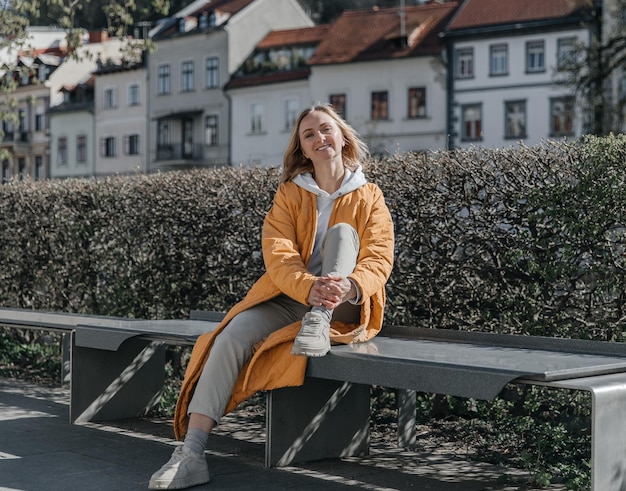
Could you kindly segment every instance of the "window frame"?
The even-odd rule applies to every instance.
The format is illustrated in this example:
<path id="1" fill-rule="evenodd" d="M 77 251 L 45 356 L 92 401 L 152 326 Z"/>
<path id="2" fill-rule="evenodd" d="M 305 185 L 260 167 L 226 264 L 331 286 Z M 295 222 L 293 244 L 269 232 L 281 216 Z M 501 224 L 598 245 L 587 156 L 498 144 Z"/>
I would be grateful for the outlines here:
<path id="1" fill-rule="evenodd" d="M 129 134 L 124 136 L 124 151 L 125 155 L 134 156 L 141 154 L 140 143 L 140 135 L 137 133 Z"/>
<path id="2" fill-rule="evenodd" d="M 461 141 L 470 142 L 482 141 L 483 137 L 483 127 L 482 123 L 483 119 L 482 103 L 461 104 Z M 478 126 L 468 133 L 468 120 L 466 120 L 466 111 L 470 110 L 477 110 L 479 117 L 473 120 L 474 126 L 478 121 Z"/>
<path id="3" fill-rule="evenodd" d="M 508 43 L 499 43 L 497 44 L 493 44 L 489 46 L 489 75 L 493 77 L 507 76 L 509 73 L 509 68 Z"/>
<path id="4" fill-rule="evenodd" d="M 526 56 L 526 64 L 525 68 L 527 74 L 541 73 L 545 73 L 546 69 L 546 65 L 545 40 L 533 40 L 531 41 L 527 41 L 525 46 Z M 541 62 L 537 63 L 533 62 L 531 65 L 531 60 L 536 60 Z"/>
<path id="5" fill-rule="evenodd" d="M 575 113 L 574 115 L 575 100 L 573 96 L 561 96 L 559 97 L 551 97 L 549 101 L 549 125 L 550 137 L 557 138 L 572 136 L 574 135 L 574 125 Z M 567 126 L 569 123 L 569 130 L 561 131 L 560 128 L 557 132 L 557 126 L 555 118 L 555 109 L 557 104 L 563 104 L 564 106 L 561 112 L 558 126 Z M 565 123 L 563 125 L 561 120 L 565 116 Z M 569 116 L 569 121 L 567 120 L 567 116 Z"/>
<path id="6" fill-rule="evenodd" d="M 261 134 L 265 133 L 265 117 L 264 104 L 260 102 L 253 102 L 250 106 L 250 134 Z"/>
<path id="7" fill-rule="evenodd" d="M 336 112 L 345 120 L 347 119 L 347 97 L 346 93 L 335 93 L 329 95 L 329 102 L 333 107 Z"/>
<path id="8" fill-rule="evenodd" d="M 83 134 L 79 134 L 81 135 L 77 135 L 76 142 L 76 162 L 82 164 L 87 162 L 87 135 Z"/>
<path id="9" fill-rule="evenodd" d="M 68 166 L 68 138 L 65 136 L 60 136 L 57 140 L 57 166 Z"/>
<path id="10" fill-rule="evenodd" d="M 220 88 L 219 65 L 219 57 L 215 56 L 211 56 L 206 58 L 205 59 L 205 88 L 209 89 Z"/>
<path id="11" fill-rule="evenodd" d="M 162 64 L 157 67 L 157 95 L 162 96 L 171 94 L 171 68 L 170 64 Z"/>
<path id="12" fill-rule="evenodd" d="M 128 106 L 137 106 L 141 104 L 140 89 L 140 84 L 134 83 L 128 86 Z"/>
<path id="13" fill-rule="evenodd" d="M 389 108 L 389 90 L 375 90 L 370 93 L 370 121 L 387 121 L 390 119 Z"/>
<path id="14" fill-rule="evenodd" d="M 194 71 L 195 69 L 193 60 L 185 60 L 181 62 L 181 86 L 180 88 L 181 92 L 193 92 L 195 89 L 194 78 Z"/>
<path id="15" fill-rule="evenodd" d="M 427 117 L 426 86 L 420 87 L 409 87 L 407 93 L 407 119 L 423 119 Z M 421 93 L 421 96 L 416 96 Z M 419 102 L 421 98 L 421 103 Z"/>
<path id="16" fill-rule="evenodd" d="M 517 140 L 527 138 L 527 101 L 522 99 L 512 100 L 504 101 L 505 134 L 504 139 L 513 139 Z M 509 110 L 518 105 L 522 105 L 522 115 L 523 113 L 522 124 L 523 128 L 521 132 L 517 133 L 510 131 L 512 119 L 509 116 L 513 113 Z"/>
<path id="17" fill-rule="evenodd" d="M 475 77 L 474 64 L 474 47 L 463 47 L 455 49 L 455 64 L 454 66 L 456 79 L 471 79 Z"/>
<path id="18" fill-rule="evenodd" d="M 116 137 L 114 136 L 101 137 L 100 148 L 101 156 L 105 158 L 112 158 L 116 157 L 117 153 Z"/>
<path id="19" fill-rule="evenodd" d="M 284 130 L 288 131 L 292 130 L 295 124 L 299 114 L 300 110 L 300 101 L 298 97 L 288 97 L 284 99 Z"/>
<path id="20" fill-rule="evenodd" d="M 103 89 L 103 109 L 109 110 L 117 108 L 117 89 L 114 87 L 108 87 Z"/>
<path id="21" fill-rule="evenodd" d="M 217 114 L 210 114 L 205 116 L 205 145 L 212 147 L 219 145 L 219 118 Z M 213 124 L 209 124 L 209 122 L 213 122 Z"/>

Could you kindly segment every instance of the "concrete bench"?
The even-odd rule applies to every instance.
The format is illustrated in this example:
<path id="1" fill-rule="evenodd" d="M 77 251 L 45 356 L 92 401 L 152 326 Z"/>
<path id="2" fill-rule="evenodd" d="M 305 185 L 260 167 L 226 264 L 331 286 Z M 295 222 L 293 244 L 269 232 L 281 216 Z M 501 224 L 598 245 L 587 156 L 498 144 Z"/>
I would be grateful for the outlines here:
<path id="1" fill-rule="evenodd" d="M 369 444 L 370 392 L 372 384 L 399 390 L 399 443 L 409 445 L 414 439 L 416 392 L 436 393 L 487 400 L 495 399 L 509 383 L 533 384 L 586 391 L 592 395 L 592 490 L 597 491 L 621 490 L 626 484 L 626 358 L 626 345 L 617 343 L 385 326 L 381 334 L 366 344 L 333 346 L 328 356 L 309 359 L 305 385 L 269 391 L 266 395 L 266 466 L 281 466 L 319 459 L 367 454 Z M 17 327 L 67 329 L 72 333 L 72 371 L 70 421 L 74 423 L 135 417 L 143 413 L 157 401 L 164 385 L 165 344 L 192 344 L 199 334 L 215 329 L 223 313 L 193 311 L 188 320 L 135 320 L 0 309 L 0 324 Z"/>

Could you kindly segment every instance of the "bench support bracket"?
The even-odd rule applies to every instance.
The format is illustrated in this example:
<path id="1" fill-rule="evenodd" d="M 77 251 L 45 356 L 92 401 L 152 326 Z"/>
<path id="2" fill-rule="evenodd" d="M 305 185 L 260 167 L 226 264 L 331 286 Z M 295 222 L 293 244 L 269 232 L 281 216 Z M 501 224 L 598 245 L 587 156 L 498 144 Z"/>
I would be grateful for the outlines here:
<path id="1" fill-rule="evenodd" d="M 591 491 L 620 491 L 626 488 L 626 372 L 606 375 L 542 383 L 530 380 L 524 381 L 531 384 L 546 385 L 552 387 L 590 391 L 592 398 L 591 431 L 592 435 L 591 450 Z"/>
<path id="2" fill-rule="evenodd" d="M 164 384 L 165 348 L 162 344 L 135 338 L 128 338 L 116 352 L 79 346 L 72 339 L 70 390 L 71 394 L 70 411 L 70 423 L 84 423 L 90 421 L 99 421 L 132 418 L 142 415 L 158 401 Z"/>
<path id="3" fill-rule="evenodd" d="M 265 465 L 268 467 L 281 466 L 329 458 L 366 455 L 369 449 L 370 433 L 370 386 L 307 377 L 303 386 L 277 389 L 267 392 Z"/>

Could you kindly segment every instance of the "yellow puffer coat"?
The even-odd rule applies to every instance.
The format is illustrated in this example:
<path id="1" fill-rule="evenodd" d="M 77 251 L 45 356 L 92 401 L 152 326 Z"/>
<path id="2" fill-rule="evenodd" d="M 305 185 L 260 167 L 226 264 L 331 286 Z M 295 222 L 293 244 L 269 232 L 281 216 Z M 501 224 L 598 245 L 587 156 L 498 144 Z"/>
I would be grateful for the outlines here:
<path id="1" fill-rule="evenodd" d="M 282 292 L 302 303 L 307 305 L 309 292 L 316 278 L 305 269 L 312 253 L 317 220 L 316 196 L 290 181 L 281 184 L 275 195 L 273 205 L 265 218 L 262 234 L 262 243 L 266 271 L 253 286 L 244 299 L 231 309 L 216 330 L 199 337 L 193 349 L 179 397 L 174 418 L 174 430 L 177 439 L 182 439 L 186 433 L 188 420 L 187 409 L 215 337 L 237 313 L 277 296 Z M 335 322 L 331 323 L 331 342 L 346 344 L 365 341 L 377 335 L 382 326 L 385 301 L 385 284 L 392 270 L 394 247 L 393 223 L 381 191 L 375 184 L 367 183 L 359 188 L 336 199 L 330 217 L 329 228 L 337 223 L 348 223 L 357 231 L 360 241 L 360 248 L 357 265 L 350 277 L 359 287 L 362 295 L 360 325 Z M 226 410 L 227 413 L 256 392 L 289 386 L 300 386 L 304 380 L 307 358 L 302 356 L 293 356 L 290 352 L 293 341 L 300 328 L 300 320 L 276 331 L 257 346 L 251 359 L 241 372 Z"/>

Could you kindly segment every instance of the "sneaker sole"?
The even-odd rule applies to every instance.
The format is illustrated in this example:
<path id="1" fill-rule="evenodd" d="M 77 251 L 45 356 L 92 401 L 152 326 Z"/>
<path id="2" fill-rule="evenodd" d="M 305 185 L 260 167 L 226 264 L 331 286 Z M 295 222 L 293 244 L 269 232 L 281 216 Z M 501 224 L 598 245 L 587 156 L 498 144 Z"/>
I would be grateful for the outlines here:
<path id="1" fill-rule="evenodd" d="M 177 481 L 159 482 L 161 481 L 149 481 L 149 489 L 184 489 L 190 487 L 208 483 L 210 482 L 210 475 L 207 473 L 202 473 L 183 480 Z"/>
<path id="2" fill-rule="evenodd" d="M 293 355 L 298 355 L 310 357 L 322 357 L 326 355 L 330 350 L 331 349 L 317 350 L 305 350 L 297 348 L 294 346 L 291 351 L 292 356 Z"/>

